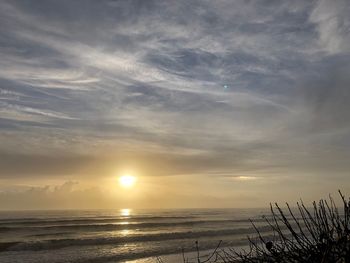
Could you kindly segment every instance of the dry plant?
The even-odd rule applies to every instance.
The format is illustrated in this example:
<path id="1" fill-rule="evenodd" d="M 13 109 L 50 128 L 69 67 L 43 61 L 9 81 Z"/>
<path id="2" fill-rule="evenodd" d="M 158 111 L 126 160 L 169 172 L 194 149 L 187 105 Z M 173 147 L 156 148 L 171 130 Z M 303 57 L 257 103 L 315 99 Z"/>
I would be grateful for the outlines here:
<path id="1" fill-rule="evenodd" d="M 264 236 L 252 220 L 251 222 L 257 234 L 254 238 L 248 237 L 249 248 L 247 249 L 238 251 L 231 248 L 220 248 L 221 242 L 212 253 L 204 258 L 200 256 L 200 252 L 198 242 L 196 242 L 197 256 L 195 261 L 187 260 L 183 252 L 183 263 L 207 263 L 211 262 L 234 263 L 238 262 L 247 263 L 254 263 L 267 262 L 272 263 L 285 262 L 290 263 L 294 262 L 341 263 L 346 263 L 350 262 L 350 201 L 345 199 L 344 195 L 339 191 L 343 206 L 343 210 L 339 211 L 331 195 L 328 200 L 320 200 L 318 203 L 314 202 L 311 208 L 307 208 L 302 201 L 298 202 L 296 210 L 292 209 L 286 202 L 286 209 L 282 210 L 276 202 L 274 206 L 270 203 L 271 213 L 270 217 L 263 217 L 271 230 L 272 235 Z"/>

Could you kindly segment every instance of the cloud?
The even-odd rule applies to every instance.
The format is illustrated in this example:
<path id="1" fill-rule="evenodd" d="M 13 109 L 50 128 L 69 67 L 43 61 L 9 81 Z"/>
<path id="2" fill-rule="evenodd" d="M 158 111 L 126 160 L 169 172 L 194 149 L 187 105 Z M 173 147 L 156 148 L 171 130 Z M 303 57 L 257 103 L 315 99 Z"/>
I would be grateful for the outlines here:
<path id="1" fill-rule="evenodd" d="M 111 200 L 108 200 L 101 190 L 97 188 L 89 188 L 82 190 L 74 189 L 74 186 L 78 184 L 77 182 L 67 181 L 61 185 L 53 186 L 45 185 L 47 186 L 17 187 L 13 187 L 13 190 L 9 191 L 8 190 L 0 191 L 0 207 L 5 210 L 11 210 L 15 209 L 22 210 L 26 210 L 35 207 L 38 209 L 52 209 L 52 207 L 63 209 L 72 209 L 81 207 L 82 204 L 88 204 L 87 207 L 97 207 L 98 202 L 105 203 L 106 206 L 111 205 Z"/>
<path id="2" fill-rule="evenodd" d="M 75 177 L 80 180 L 94 175 L 100 177 L 109 175 L 112 169 L 127 164 L 140 168 L 150 175 L 189 175 L 204 174 L 212 177 L 237 176 L 267 177 L 286 174 L 297 177 L 316 176 L 327 178 L 326 174 L 335 173 L 342 178 L 349 167 L 345 160 L 349 157 L 349 146 L 346 141 L 349 134 L 348 113 L 349 29 L 347 2 L 338 0 L 330 6 L 327 1 L 306 2 L 268 1 L 179 1 L 168 3 L 152 1 L 58 1 L 5 1 L 1 2 L 0 57 L 0 160 L 1 178 Z"/>
<path id="3" fill-rule="evenodd" d="M 338 0 L 331 3 L 325 0 L 321 0 L 317 2 L 315 7 L 310 15 L 310 21 L 316 24 L 318 29 L 319 37 L 320 47 L 324 49 L 328 52 L 332 54 L 346 52 L 350 52 L 349 45 L 350 19 L 348 14 L 350 10 L 349 6 L 346 0 Z"/>

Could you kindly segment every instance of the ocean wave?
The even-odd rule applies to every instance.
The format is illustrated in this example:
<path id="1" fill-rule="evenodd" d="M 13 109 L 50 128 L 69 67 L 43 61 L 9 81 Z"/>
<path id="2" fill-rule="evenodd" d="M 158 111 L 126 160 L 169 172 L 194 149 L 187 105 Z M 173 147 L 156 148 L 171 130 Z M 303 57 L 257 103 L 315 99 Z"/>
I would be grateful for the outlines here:
<path id="1" fill-rule="evenodd" d="M 164 233 L 144 235 L 134 235 L 118 237 L 100 238 L 72 239 L 57 239 L 27 242 L 5 243 L 0 243 L 0 249 L 3 251 L 11 251 L 34 250 L 42 250 L 55 249 L 73 246 L 82 246 L 101 245 L 124 244 L 136 242 L 159 241 L 182 239 L 196 239 L 204 237 L 214 237 L 234 235 L 239 235 L 255 233 L 254 228 L 248 227 L 250 228 L 225 229 L 214 231 L 213 230 L 193 232 L 192 231 L 186 232 L 180 232 Z M 262 232 L 271 230 L 267 225 L 259 229 Z"/>
<path id="2" fill-rule="evenodd" d="M 166 222 L 152 222 L 132 223 L 126 222 L 128 223 L 110 224 L 87 224 L 65 225 L 39 226 L 8 226 L 0 227 L 0 232 L 3 231 L 33 230 L 39 231 L 41 230 L 45 231 L 50 230 L 66 230 L 103 231 L 108 231 L 124 229 L 154 228 L 173 226 L 171 227 L 182 226 L 191 226 L 207 224 L 216 224 L 214 225 L 233 223 L 238 223 L 233 220 L 199 220 L 197 221 L 188 221 Z M 250 222 L 247 220 L 243 221 L 244 222 Z"/>
<path id="3" fill-rule="evenodd" d="M 0 219 L 0 226 L 10 225 L 14 224 L 19 225 L 28 225 L 63 224 L 71 224 L 102 223 L 119 222 L 123 221 L 136 222 L 140 221 L 161 220 L 159 221 L 166 220 L 180 220 L 193 219 L 193 216 L 134 216 L 130 217 L 126 216 L 127 217 L 120 217 L 96 218 L 97 217 L 90 218 L 81 218 L 73 219 L 69 218 L 65 219 L 42 219 L 28 218 L 24 220 L 22 219 Z"/>

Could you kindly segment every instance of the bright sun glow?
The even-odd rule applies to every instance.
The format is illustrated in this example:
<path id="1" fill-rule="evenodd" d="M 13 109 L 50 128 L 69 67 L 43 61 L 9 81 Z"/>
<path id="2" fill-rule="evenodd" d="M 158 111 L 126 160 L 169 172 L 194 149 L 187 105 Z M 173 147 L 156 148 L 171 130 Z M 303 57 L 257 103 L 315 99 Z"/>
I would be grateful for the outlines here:
<path id="1" fill-rule="evenodd" d="M 136 177 L 129 175 L 124 175 L 119 178 L 119 182 L 122 187 L 129 188 L 133 186 L 134 186 L 134 185 L 136 181 Z"/>

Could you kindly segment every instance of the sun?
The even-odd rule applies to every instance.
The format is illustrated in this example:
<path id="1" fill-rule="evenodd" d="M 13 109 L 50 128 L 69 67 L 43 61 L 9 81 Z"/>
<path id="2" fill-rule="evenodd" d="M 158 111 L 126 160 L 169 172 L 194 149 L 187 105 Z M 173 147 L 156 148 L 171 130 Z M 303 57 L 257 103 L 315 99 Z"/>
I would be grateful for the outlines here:
<path id="1" fill-rule="evenodd" d="M 119 182 L 121 186 L 125 188 L 129 188 L 134 186 L 137 180 L 138 179 L 134 176 L 130 175 L 124 175 L 120 177 L 119 178 Z"/>

